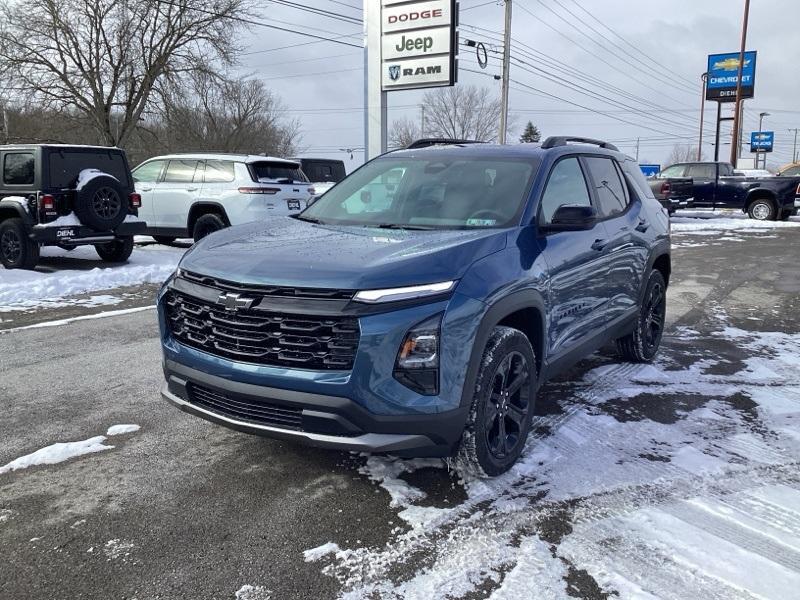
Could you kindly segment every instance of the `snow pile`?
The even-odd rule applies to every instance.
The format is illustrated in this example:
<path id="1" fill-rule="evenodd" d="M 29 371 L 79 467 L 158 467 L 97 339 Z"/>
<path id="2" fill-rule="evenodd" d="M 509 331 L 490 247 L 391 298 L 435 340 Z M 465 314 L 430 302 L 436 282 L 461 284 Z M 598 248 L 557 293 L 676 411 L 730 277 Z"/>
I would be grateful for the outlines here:
<path id="1" fill-rule="evenodd" d="M 262 586 L 245 585 L 235 592 L 235 600 L 270 600 L 272 597 L 272 592 L 264 587 Z"/>
<path id="2" fill-rule="evenodd" d="M 32 466 L 57 464 L 84 455 L 99 452 L 115 448 L 105 444 L 107 437 L 102 435 L 80 441 L 56 443 L 14 460 L 0 468 L 0 475 L 10 472 L 27 468 Z M 140 427 L 136 425 L 114 425 L 109 428 L 106 435 L 111 436 L 138 431 Z"/>
<path id="3" fill-rule="evenodd" d="M 0 468 L 0 474 L 6 473 L 38 465 L 53 465 L 83 455 L 113 449 L 115 446 L 105 445 L 106 436 L 96 436 L 86 440 L 71 442 L 56 443 L 14 460 Z"/>
<path id="4" fill-rule="evenodd" d="M 800 451 L 800 334 L 756 333 L 729 327 L 705 336 L 688 329 L 678 329 L 656 365 L 611 364 L 599 365 L 559 396 L 560 409 L 538 420 L 521 462 L 500 478 L 464 481 L 468 499 L 448 509 L 417 506 L 426 494 L 399 477 L 420 467 L 417 461 L 370 457 L 360 471 L 389 491 L 391 504 L 411 526 L 398 532 L 384 547 L 341 549 L 332 542 L 310 552 L 315 558 L 330 557 L 322 572 L 340 581 L 343 598 L 411 598 L 440 599 L 477 595 L 495 598 L 560 598 L 615 594 L 623 598 L 664 597 L 792 597 L 800 586 L 800 482 L 795 468 Z M 750 358 L 736 359 L 722 353 L 710 358 L 687 351 L 707 346 L 711 337 L 716 345 L 730 346 Z M 414 509 L 425 510 L 426 525 L 419 528 L 409 516 Z M 580 588 L 588 580 L 598 588 Z"/>
<path id="5" fill-rule="evenodd" d="M 111 426 L 107 431 L 105 435 L 110 436 L 121 435 L 135 432 L 139 430 L 140 426 L 136 424 L 119 424 Z"/>
<path id="6" fill-rule="evenodd" d="M 0 310 L 28 308 L 36 306 L 36 300 L 46 304 L 71 295 L 146 283 L 159 283 L 165 280 L 175 269 L 185 249 L 176 248 L 170 249 L 161 246 L 156 249 L 149 247 L 136 247 L 126 264 L 93 268 L 89 270 L 63 269 L 43 273 L 41 264 L 38 271 L 12 270 L 0 270 Z M 81 246 L 69 252 L 55 247 L 42 248 L 42 256 L 64 259 L 84 259 L 100 261 L 92 246 Z"/>
<path id="7" fill-rule="evenodd" d="M 304 551 L 303 555 L 305 562 L 314 562 L 327 555 L 339 552 L 340 549 L 337 543 L 329 542 L 318 547 Z"/>
<path id="8" fill-rule="evenodd" d="M 724 209 L 715 211 L 679 211 L 670 218 L 672 234 L 700 234 L 709 235 L 732 231 L 757 232 L 763 232 L 777 229 L 794 228 L 800 227 L 800 217 L 792 217 L 787 221 L 756 221 L 741 211 Z"/>

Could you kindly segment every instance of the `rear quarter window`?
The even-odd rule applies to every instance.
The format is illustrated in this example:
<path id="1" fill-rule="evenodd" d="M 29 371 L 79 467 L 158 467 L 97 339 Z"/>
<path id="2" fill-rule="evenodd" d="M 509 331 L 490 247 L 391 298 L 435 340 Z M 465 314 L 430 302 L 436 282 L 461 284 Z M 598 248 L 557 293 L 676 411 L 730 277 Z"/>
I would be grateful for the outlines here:
<path id="1" fill-rule="evenodd" d="M 122 185 L 131 186 L 127 163 L 124 157 L 120 152 L 108 151 L 77 151 L 71 150 L 59 151 L 50 151 L 48 162 L 49 170 L 49 182 L 51 187 L 60 188 L 67 188 L 73 186 L 81 171 L 88 169 L 97 169 L 115 177 Z"/>
<path id="2" fill-rule="evenodd" d="M 270 183 L 278 182 L 278 180 L 290 180 L 300 182 L 308 182 L 309 180 L 305 175 L 298 165 L 284 163 L 265 161 L 250 163 L 251 172 L 255 181 Z"/>
<path id="3" fill-rule="evenodd" d="M 34 183 L 35 171 L 34 153 L 22 152 L 18 153 L 6 153 L 3 160 L 3 183 L 10 185 L 30 185 Z"/>

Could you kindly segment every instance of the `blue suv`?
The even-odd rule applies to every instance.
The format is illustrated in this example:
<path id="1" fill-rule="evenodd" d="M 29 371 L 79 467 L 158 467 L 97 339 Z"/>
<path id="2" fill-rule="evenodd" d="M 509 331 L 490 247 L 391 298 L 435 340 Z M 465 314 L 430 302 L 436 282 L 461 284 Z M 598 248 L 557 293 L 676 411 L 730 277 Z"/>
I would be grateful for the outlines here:
<path id="1" fill-rule="evenodd" d="M 658 350 L 664 326 L 667 285 L 671 271 L 669 220 L 635 162 L 607 143 L 581 138 L 550 138 L 542 145 L 455 144 L 392 152 L 363 165 L 299 215 L 233 227 L 210 235 L 192 247 L 160 292 L 158 306 L 164 356 L 164 398 L 186 412 L 236 430 L 342 450 L 389 453 L 401 456 L 457 456 L 478 475 L 498 475 L 511 467 L 522 452 L 531 426 L 537 391 L 544 381 L 613 340 L 623 360 L 649 362 Z"/>

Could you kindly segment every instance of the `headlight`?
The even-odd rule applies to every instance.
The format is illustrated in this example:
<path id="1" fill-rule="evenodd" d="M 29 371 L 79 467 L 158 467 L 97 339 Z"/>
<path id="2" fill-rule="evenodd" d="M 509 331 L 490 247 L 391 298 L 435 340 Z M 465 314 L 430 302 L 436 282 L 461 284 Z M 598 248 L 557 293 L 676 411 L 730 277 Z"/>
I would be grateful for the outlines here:
<path id="1" fill-rule="evenodd" d="M 447 281 L 438 283 L 406 287 L 385 289 L 360 291 L 355 295 L 354 300 L 367 303 L 379 303 L 418 298 L 437 295 L 449 292 L 454 288 L 456 281 Z"/>
<path id="2" fill-rule="evenodd" d="M 399 349 L 394 370 L 394 377 L 405 386 L 423 395 L 437 395 L 439 390 L 439 362 L 440 328 L 442 313 L 420 323 L 411 328 L 406 335 Z"/>

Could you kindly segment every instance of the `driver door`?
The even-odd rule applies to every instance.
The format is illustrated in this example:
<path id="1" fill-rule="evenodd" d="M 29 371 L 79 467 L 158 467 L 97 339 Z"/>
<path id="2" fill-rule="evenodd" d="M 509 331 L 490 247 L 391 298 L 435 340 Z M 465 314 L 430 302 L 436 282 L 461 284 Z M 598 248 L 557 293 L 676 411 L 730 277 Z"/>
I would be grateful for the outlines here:
<path id="1" fill-rule="evenodd" d="M 547 303 L 548 323 L 548 356 L 556 360 L 603 332 L 607 323 L 610 296 L 608 292 L 609 258 L 604 245 L 607 235 L 603 223 L 598 220 L 590 229 L 579 231 L 560 231 L 546 232 L 540 240 L 549 275 Z M 561 205 L 580 205 L 593 206 L 586 177 L 578 157 L 570 156 L 560 160 L 553 166 L 544 190 L 537 220 L 540 230 L 548 225 L 556 211 Z"/>

